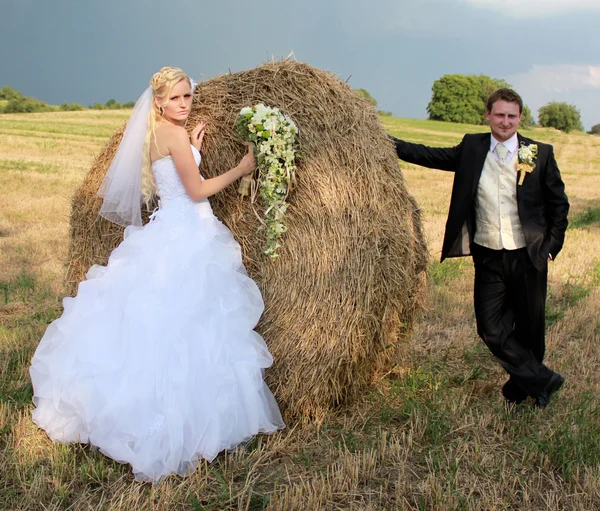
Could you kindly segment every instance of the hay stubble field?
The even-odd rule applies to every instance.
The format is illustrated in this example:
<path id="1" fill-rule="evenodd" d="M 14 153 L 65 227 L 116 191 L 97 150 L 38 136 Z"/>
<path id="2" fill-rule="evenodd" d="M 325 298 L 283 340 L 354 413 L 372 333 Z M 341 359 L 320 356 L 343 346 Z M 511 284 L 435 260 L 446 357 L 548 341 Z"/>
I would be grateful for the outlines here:
<path id="1" fill-rule="evenodd" d="M 600 509 L 600 344 L 600 137 L 536 129 L 526 135 L 553 144 L 571 203 L 570 225 L 564 250 L 549 271 L 547 362 L 567 377 L 567 384 L 545 412 L 527 407 L 518 413 L 504 407 L 498 391 L 505 375 L 476 337 L 471 301 L 473 270 L 469 259 L 455 259 L 438 264 L 452 178 L 450 174 L 401 164 L 407 186 L 420 205 L 430 251 L 427 301 L 394 371 L 378 379 L 362 400 L 325 418 L 323 425 L 293 425 L 272 437 L 260 437 L 232 453 L 223 454 L 211 464 L 202 463 L 188 479 L 170 478 L 156 487 L 134 482 L 128 467 L 117 464 L 88 447 L 54 445 L 31 421 L 31 387 L 28 376 L 28 363 L 48 323 L 60 315 L 68 244 L 68 221 L 71 196 L 106 141 L 127 118 L 129 111 L 85 111 L 0 116 L 0 510 L 112 509 L 194 510 L 441 509 L 505 510 L 522 509 Z M 487 128 L 382 117 L 386 131 L 405 140 L 441 146 L 458 144 L 463 133 Z"/>

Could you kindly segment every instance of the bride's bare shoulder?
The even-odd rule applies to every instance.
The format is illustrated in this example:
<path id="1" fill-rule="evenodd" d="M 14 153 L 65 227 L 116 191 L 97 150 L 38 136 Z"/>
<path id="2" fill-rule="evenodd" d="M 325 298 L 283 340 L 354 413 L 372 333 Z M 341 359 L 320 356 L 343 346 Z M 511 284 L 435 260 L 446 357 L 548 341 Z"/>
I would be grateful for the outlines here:
<path id="1" fill-rule="evenodd" d="M 189 138 L 184 127 L 174 125 L 170 123 L 164 123 L 156 127 L 153 134 L 153 143 L 151 146 L 151 160 L 155 161 L 170 155 L 173 148 L 183 144 L 189 144 Z"/>
<path id="2" fill-rule="evenodd" d="M 187 132 L 184 127 L 175 125 L 170 123 L 162 123 L 156 127 L 155 132 L 155 136 L 157 140 L 162 139 L 175 139 L 180 138 L 183 136 L 187 137 Z"/>

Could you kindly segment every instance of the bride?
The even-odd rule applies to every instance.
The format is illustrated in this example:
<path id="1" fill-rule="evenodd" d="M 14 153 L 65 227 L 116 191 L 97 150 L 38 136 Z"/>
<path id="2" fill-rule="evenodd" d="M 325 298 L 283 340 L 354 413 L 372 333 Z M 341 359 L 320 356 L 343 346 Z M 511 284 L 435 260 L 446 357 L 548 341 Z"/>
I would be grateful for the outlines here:
<path id="1" fill-rule="evenodd" d="M 79 286 L 76 298 L 64 298 L 64 314 L 49 326 L 34 355 L 30 369 L 34 392 L 33 421 L 57 442 L 88 442 L 116 461 L 131 464 L 136 479 L 155 482 L 169 474 L 190 475 L 199 457 L 212 461 L 221 450 L 230 449 L 259 433 L 270 433 L 284 426 L 276 401 L 263 380 L 263 372 L 273 361 L 262 337 L 253 330 L 264 308 L 260 291 L 243 269 L 240 247 L 225 226 L 214 216 L 208 198 L 256 168 L 251 148 L 236 167 L 214 178 L 205 180 L 197 173 L 205 125 L 200 122 L 189 138 L 184 127 L 192 105 L 193 81 L 178 68 L 161 68 L 135 106 L 117 153 L 99 190 L 103 203 L 100 215 L 122 225 L 128 225 L 122 242 L 112 253 L 106 266 L 93 266 Z M 161 205 L 142 228 L 140 202 L 148 203 L 156 192 Z"/>

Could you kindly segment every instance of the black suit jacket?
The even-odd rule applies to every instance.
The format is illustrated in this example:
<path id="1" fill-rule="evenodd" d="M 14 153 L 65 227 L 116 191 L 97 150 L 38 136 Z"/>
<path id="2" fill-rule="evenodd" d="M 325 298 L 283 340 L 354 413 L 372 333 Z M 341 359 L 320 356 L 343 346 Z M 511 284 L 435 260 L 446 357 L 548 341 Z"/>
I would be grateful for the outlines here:
<path id="1" fill-rule="evenodd" d="M 475 195 L 486 157 L 490 147 L 490 133 L 465 135 L 460 144 L 450 148 L 436 148 L 406 142 L 392 137 L 399 158 L 410 163 L 455 173 L 449 211 L 444 238 L 441 259 L 469 255 L 476 227 L 474 211 Z M 538 154 L 533 172 L 527 174 L 522 185 L 517 185 L 517 202 L 519 216 L 524 233 L 528 254 L 535 267 L 541 271 L 546 267 L 549 255 L 554 259 L 562 248 L 568 221 L 567 217 L 569 205 L 560 174 L 551 145 L 533 141 L 518 134 L 519 145 L 538 144 Z"/>

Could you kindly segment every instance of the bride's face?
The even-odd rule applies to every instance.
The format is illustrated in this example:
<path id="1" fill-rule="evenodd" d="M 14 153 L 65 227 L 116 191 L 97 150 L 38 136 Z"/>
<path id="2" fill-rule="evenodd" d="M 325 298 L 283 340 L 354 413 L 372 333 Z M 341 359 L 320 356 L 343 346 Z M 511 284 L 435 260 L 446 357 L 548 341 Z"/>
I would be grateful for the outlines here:
<path id="1" fill-rule="evenodd" d="M 163 107 L 163 117 L 170 122 L 177 124 L 182 124 L 188 117 L 191 109 L 192 99 L 191 89 L 189 81 L 187 79 L 183 79 L 176 84 L 171 90 L 167 103 Z"/>

